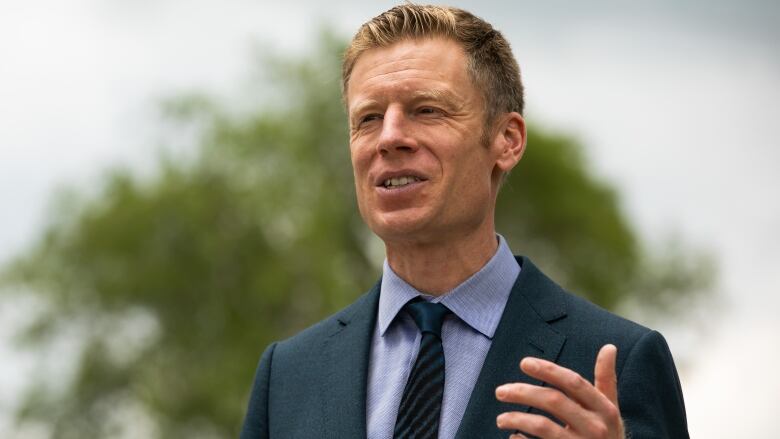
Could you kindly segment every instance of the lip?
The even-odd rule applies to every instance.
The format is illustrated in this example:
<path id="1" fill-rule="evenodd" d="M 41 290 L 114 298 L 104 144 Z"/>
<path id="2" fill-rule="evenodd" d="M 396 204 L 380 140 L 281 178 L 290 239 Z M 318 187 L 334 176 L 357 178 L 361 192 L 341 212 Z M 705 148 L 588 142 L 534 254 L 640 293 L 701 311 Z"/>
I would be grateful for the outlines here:
<path id="1" fill-rule="evenodd" d="M 417 195 L 419 195 L 419 191 L 427 181 L 416 181 L 399 187 L 387 188 L 383 186 L 377 186 L 375 189 L 380 199 L 386 202 L 400 202 L 404 200 L 408 201 Z"/>
<path id="2" fill-rule="evenodd" d="M 420 183 L 428 180 L 426 176 L 418 171 L 413 170 L 409 169 L 402 169 L 395 171 L 386 171 L 381 173 L 376 177 L 375 177 L 373 182 L 376 187 L 384 188 L 384 182 L 389 179 L 402 177 L 407 176 L 411 176 L 419 179 L 419 182 L 411 183 L 409 185 Z"/>

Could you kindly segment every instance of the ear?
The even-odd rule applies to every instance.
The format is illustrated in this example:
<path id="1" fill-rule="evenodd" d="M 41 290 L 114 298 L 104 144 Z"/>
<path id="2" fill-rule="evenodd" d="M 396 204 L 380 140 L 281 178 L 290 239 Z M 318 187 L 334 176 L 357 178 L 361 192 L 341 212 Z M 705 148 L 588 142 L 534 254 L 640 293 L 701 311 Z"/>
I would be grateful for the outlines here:
<path id="1" fill-rule="evenodd" d="M 498 155 L 496 159 L 496 167 L 503 173 L 509 172 L 520 160 L 525 150 L 527 139 L 525 122 L 522 116 L 516 112 L 504 114 L 499 125 L 497 134 L 494 138 L 494 146 Z"/>

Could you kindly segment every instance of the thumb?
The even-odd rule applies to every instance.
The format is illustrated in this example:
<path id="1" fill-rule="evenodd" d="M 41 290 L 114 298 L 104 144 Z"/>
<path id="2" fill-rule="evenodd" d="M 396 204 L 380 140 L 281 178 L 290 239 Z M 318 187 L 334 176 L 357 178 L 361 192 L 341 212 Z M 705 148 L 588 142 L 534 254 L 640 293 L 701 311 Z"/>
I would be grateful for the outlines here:
<path id="1" fill-rule="evenodd" d="M 617 348 L 611 344 L 607 344 L 602 347 L 599 352 L 596 361 L 594 373 L 595 381 L 595 387 L 611 401 L 616 407 L 618 406 L 617 389 L 617 379 L 615 369 L 617 353 Z"/>

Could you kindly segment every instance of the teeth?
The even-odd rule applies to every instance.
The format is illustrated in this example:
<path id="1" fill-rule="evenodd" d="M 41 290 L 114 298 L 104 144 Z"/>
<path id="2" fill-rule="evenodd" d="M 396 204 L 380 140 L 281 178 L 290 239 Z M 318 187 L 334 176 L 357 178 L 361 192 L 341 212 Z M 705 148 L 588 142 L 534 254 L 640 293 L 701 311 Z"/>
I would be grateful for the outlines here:
<path id="1" fill-rule="evenodd" d="M 416 177 L 412 176 L 403 176 L 396 178 L 392 178 L 385 180 L 383 184 L 385 188 L 395 187 L 399 187 L 404 186 L 410 183 L 420 181 L 420 179 Z"/>

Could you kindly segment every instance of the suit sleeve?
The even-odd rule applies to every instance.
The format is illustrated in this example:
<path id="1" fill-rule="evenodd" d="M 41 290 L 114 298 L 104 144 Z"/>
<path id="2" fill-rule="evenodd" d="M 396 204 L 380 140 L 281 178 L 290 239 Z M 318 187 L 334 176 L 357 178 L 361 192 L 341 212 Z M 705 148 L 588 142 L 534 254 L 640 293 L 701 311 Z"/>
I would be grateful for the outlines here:
<path id="1" fill-rule="evenodd" d="M 680 439 L 689 438 L 684 403 L 680 383 L 672 357 L 667 344 L 661 334 L 655 331 L 650 331 L 637 342 L 628 354 L 618 379 L 618 391 L 619 403 L 626 430 L 626 437 L 630 439 L 659 438 Z"/>
<path id="2" fill-rule="evenodd" d="M 276 342 L 268 347 L 261 357 L 256 373 L 254 382 L 240 439 L 269 439 L 268 407 L 268 398 L 272 360 Z"/>

